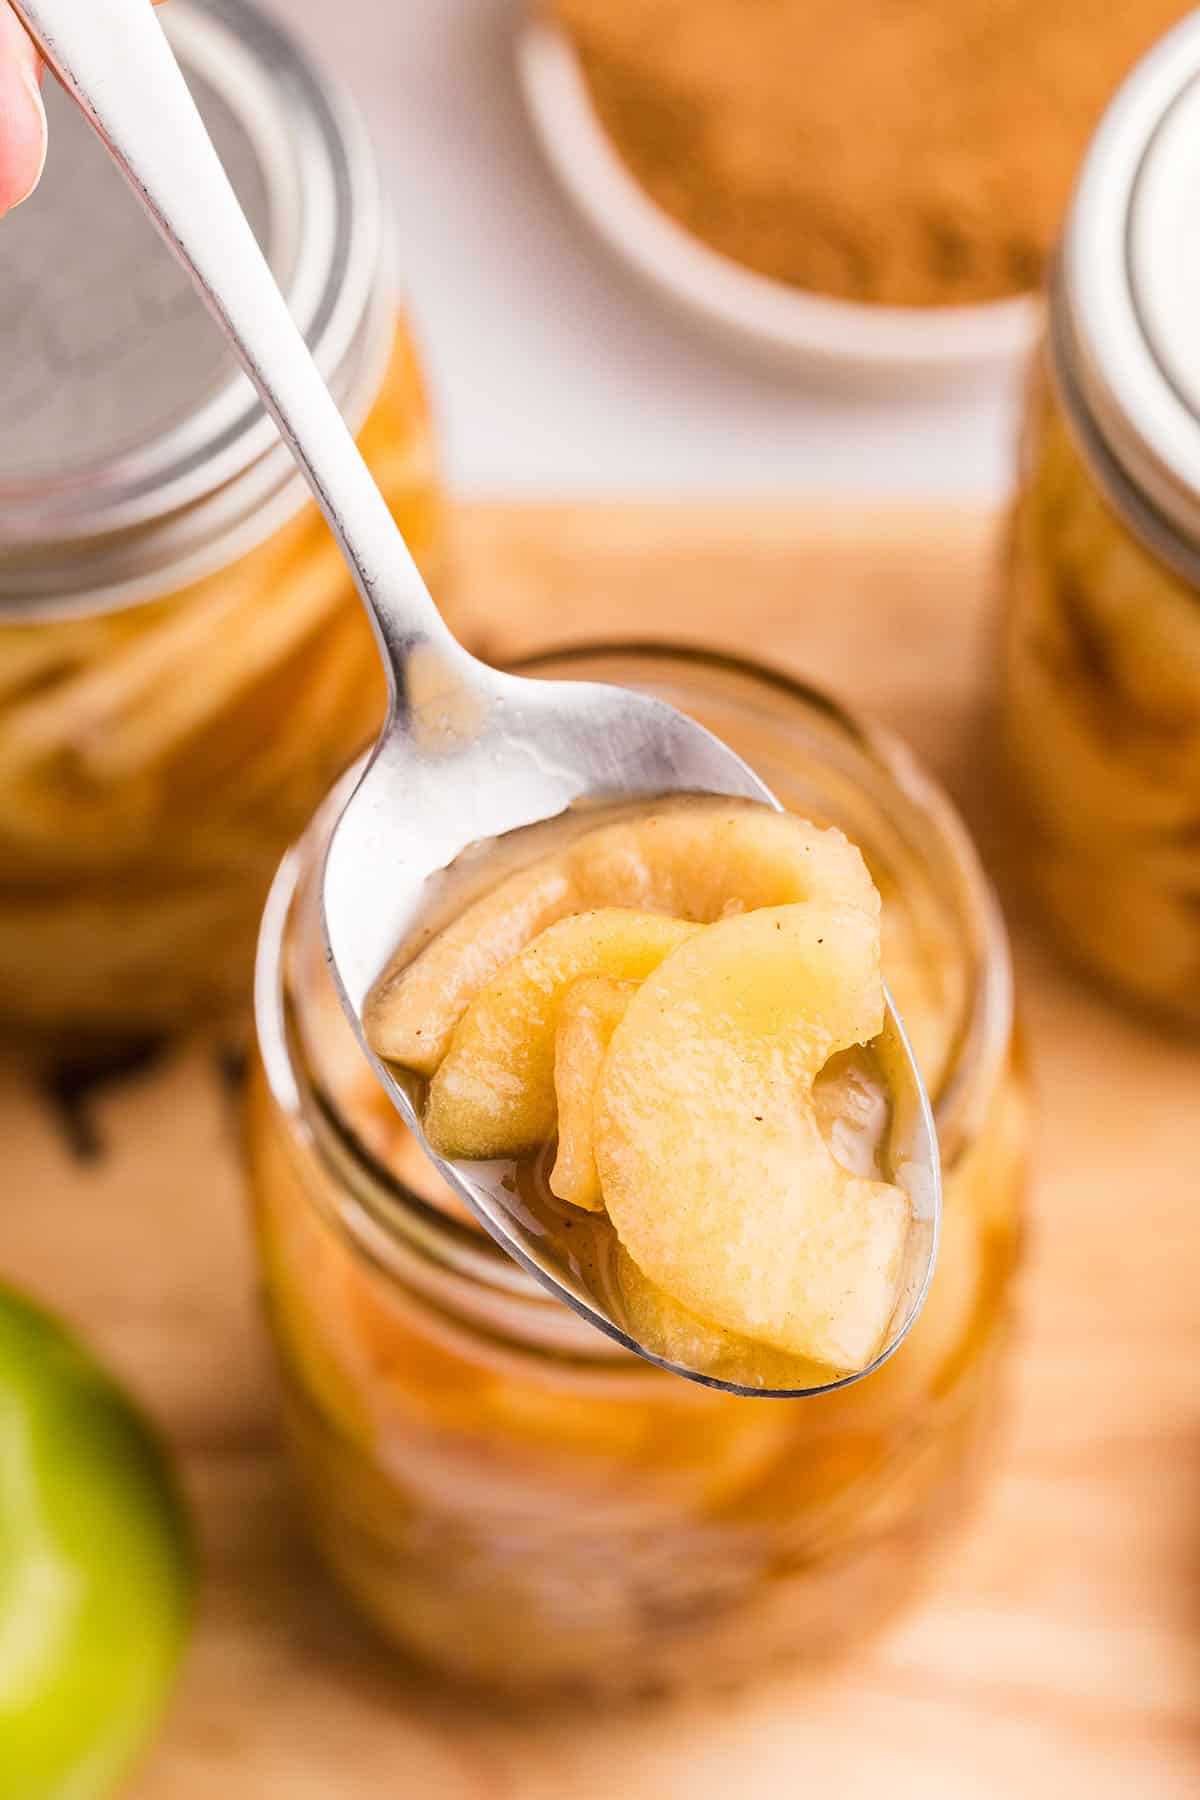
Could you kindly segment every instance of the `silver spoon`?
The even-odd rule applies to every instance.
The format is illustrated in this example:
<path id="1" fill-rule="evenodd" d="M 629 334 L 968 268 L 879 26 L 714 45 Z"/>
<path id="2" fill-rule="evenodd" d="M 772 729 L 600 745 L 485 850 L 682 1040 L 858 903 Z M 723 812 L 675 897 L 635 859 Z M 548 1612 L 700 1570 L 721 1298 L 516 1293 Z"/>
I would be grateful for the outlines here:
<path id="1" fill-rule="evenodd" d="M 651 696 L 601 685 L 524 679 L 493 671 L 466 652 L 446 627 L 296 327 L 229 184 L 149 0 L 12 0 L 45 60 L 103 141 L 200 290 L 301 467 L 340 545 L 371 619 L 388 676 L 390 703 L 383 732 L 331 838 L 324 873 L 324 924 L 330 969 L 362 1047 L 405 1123 L 495 1240 L 554 1294 L 599 1329 L 653 1361 L 662 1361 L 633 1340 L 548 1239 L 512 1210 L 509 1196 L 486 1166 L 454 1164 L 430 1151 L 406 1087 L 372 1053 L 361 1026 L 364 1001 L 397 944 L 410 936 L 429 904 L 429 884 L 473 844 L 559 815 L 576 802 L 702 793 L 778 803 L 751 770 L 710 733 Z M 892 1118 L 884 1165 L 911 1196 L 914 1218 L 902 1291 L 878 1364 L 897 1347 L 921 1309 L 936 1255 L 941 1199 L 938 1149 L 928 1101 L 891 998 L 877 1049 L 891 1088 Z M 740 1393 L 760 1393 L 669 1364 L 677 1373 Z M 867 1369 L 826 1387 L 861 1379 Z"/>

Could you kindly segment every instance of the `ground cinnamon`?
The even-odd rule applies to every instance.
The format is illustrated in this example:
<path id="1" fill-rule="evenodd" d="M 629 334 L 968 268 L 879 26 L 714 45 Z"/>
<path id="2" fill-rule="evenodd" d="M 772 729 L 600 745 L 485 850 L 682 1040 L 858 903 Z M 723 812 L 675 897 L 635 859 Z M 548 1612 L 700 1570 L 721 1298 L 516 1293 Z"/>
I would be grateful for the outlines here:
<path id="1" fill-rule="evenodd" d="M 551 0 L 578 45 L 599 116 L 633 173 L 658 204 L 700 238 L 740 263 L 799 287 L 848 298 L 904 304 L 966 303 L 1010 295 L 1036 286 L 1060 221 L 1082 153 L 1105 102 L 1131 63 L 1189 8 L 1186 0 L 904 0 Z"/>

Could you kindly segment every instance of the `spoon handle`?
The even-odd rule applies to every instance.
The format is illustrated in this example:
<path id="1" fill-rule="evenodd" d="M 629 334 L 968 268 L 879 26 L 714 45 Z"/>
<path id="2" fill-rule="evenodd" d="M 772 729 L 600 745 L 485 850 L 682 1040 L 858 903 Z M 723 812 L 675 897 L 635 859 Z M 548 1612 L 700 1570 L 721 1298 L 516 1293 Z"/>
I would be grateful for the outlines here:
<path id="1" fill-rule="evenodd" d="M 106 146 L 173 251 L 190 272 L 305 475 L 354 575 L 383 652 L 394 705 L 398 679 L 413 648 L 432 640 L 444 654 L 473 663 L 446 628 L 404 541 L 292 318 L 208 135 L 150 0 L 12 0 L 40 53 Z"/>

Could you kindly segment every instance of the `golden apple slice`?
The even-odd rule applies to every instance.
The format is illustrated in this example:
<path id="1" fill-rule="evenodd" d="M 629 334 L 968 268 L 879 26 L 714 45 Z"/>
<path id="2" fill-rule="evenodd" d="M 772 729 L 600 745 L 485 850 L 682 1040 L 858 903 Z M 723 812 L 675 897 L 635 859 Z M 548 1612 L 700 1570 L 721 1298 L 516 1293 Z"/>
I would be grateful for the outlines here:
<path id="1" fill-rule="evenodd" d="M 878 1035 L 883 1018 L 878 919 L 857 908 L 798 905 L 760 910 L 715 923 L 675 949 L 643 983 L 614 1033 L 601 1073 L 595 1119 L 596 1155 L 605 1205 L 619 1239 L 648 1278 L 689 1311 L 732 1332 L 846 1372 L 861 1368 L 877 1353 L 897 1300 L 911 1206 L 902 1189 L 850 1173 L 834 1159 L 815 1116 L 813 1080 L 832 1054 Z"/>
<path id="2" fill-rule="evenodd" d="M 447 1055 L 431 1081 L 424 1123 L 431 1144 L 444 1155 L 469 1158 L 516 1156 L 552 1140 L 556 1125 L 554 1079 L 555 1039 L 563 993 L 579 977 L 600 974 L 637 982 L 647 976 L 668 953 L 700 928 L 663 915 L 616 908 L 603 908 L 563 918 L 546 929 L 483 988 L 455 1028 Z"/>
<path id="3" fill-rule="evenodd" d="M 802 900 L 857 905 L 878 911 L 879 900 L 859 851 L 838 832 L 748 802 L 684 801 L 589 831 L 563 850 L 515 874 L 470 906 L 416 956 L 391 964 L 369 997 L 363 1014 L 366 1034 L 379 1056 L 430 1076 L 447 1053 L 453 1028 L 490 979 L 551 923 L 571 913 L 610 906 L 665 913 L 699 922 L 718 920 L 732 906 L 745 911 Z"/>
<path id="4" fill-rule="evenodd" d="M 807 1359 L 772 1350 L 700 1318 L 671 1298 L 641 1271 L 626 1250 L 618 1244 L 616 1256 L 616 1280 L 624 1306 L 624 1323 L 634 1340 L 647 1350 L 673 1364 L 745 1387 L 788 1391 L 821 1386 L 836 1378 L 837 1371 Z"/>
<path id="5" fill-rule="evenodd" d="M 703 922 L 719 920 L 733 901 L 745 912 L 802 901 L 858 907 L 877 918 L 880 900 L 859 850 L 838 829 L 818 827 L 803 819 L 750 803 L 699 801 L 681 803 L 600 829 L 577 840 L 566 855 L 571 885 L 588 903 L 636 907 Z"/>
<path id="6" fill-rule="evenodd" d="M 547 859 L 510 877 L 466 909 L 412 961 L 390 966 L 368 995 L 363 1012 L 364 1032 L 379 1057 L 431 1076 L 447 1052 L 454 1027 L 486 983 L 545 928 L 571 910 L 572 895 L 564 866 L 559 859 Z"/>
<path id="7" fill-rule="evenodd" d="M 558 1198 L 586 1210 L 604 1210 L 594 1153 L 594 1101 L 599 1074 L 609 1042 L 636 989 L 635 983 L 594 975 L 575 981 L 565 992 L 561 1004 L 555 1042 L 554 1077 L 558 1126 L 557 1156 L 549 1180 L 550 1189 Z"/>
<path id="8" fill-rule="evenodd" d="M 955 1044 L 955 1029 L 966 1008 L 966 970 L 941 917 L 928 908 L 915 915 L 903 897 L 884 892 L 881 922 L 881 955 L 883 974 L 931 1098 L 939 1094 Z"/>

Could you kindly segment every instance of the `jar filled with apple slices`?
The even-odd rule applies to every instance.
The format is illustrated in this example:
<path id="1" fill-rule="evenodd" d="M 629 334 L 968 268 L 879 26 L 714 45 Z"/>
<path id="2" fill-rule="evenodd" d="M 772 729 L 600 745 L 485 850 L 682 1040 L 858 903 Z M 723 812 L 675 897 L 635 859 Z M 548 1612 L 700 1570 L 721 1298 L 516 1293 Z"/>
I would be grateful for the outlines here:
<path id="1" fill-rule="evenodd" d="M 1007 574 L 1000 674 L 1001 736 L 1012 801 L 1013 857 L 1069 959 L 1116 991 L 1177 1025 L 1200 1029 L 1200 367 L 1195 356 L 1199 240 L 1189 228 L 1200 145 L 1200 16 L 1193 14 L 1136 69 L 1114 100 L 1083 165 L 1049 299 L 1046 336 L 1030 388 Z"/>
<path id="2" fill-rule="evenodd" d="M 336 796 L 279 876 L 263 927 L 248 1153 L 264 1291 L 284 1378 L 287 1434 L 324 1554 L 357 1599 L 399 1645 L 446 1674 L 513 1694 L 643 1692 L 745 1676 L 778 1657 L 823 1655 L 850 1643 L 898 1604 L 971 1490 L 996 1409 L 1028 1141 L 1024 1090 L 1013 1060 L 1007 950 L 994 903 L 954 814 L 906 758 L 810 692 L 764 671 L 691 653 L 595 651 L 546 664 L 546 673 L 637 684 L 665 695 L 754 759 L 789 813 L 697 800 L 613 818 L 560 822 L 557 837 L 485 853 L 446 884 L 426 943 L 405 946 L 377 988 L 365 1021 L 377 1050 L 422 1083 L 427 1129 L 448 1155 L 507 1159 L 517 1202 L 600 1273 L 635 1338 L 666 1357 L 767 1394 L 740 1397 L 677 1379 L 601 1336 L 538 1288 L 466 1215 L 399 1122 L 340 1012 L 321 951 L 316 881 Z M 886 1316 L 904 1200 L 877 1167 L 881 1094 L 860 1049 L 880 1027 L 880 966 L 909 1030 L 936 1110 L 944 1163 L 943 1247 L 923 1316 L 892 1359 L 856 1385 L 800 1401 L 768 1397 L 809 1369 L 833 1376 L 869 1364 Z M 770 1210 L 801 1197 L 811 1213 L 782 1233 Z"/>
<path id="3" fill-rule="evenodd" d="M 36 197 L 6 220 L 0 393 L 0 1033 L 76 1044 L 171 1030 L 246 1004 L 260 911 L 277 862 L 331 784 L 379 729 L 387 699 L 377 648 L 346 564 L 291 455 L 193 288 L 73 104 L 47 83 L 54 151 Z M 434 580 L 441 507 L 430 418 L 415 344 L 398 302 L 392 247 L 372 158 L 356 116 L 282 26 L 247 0 L 176 0 L 159 15 L 291 311 L 423 571 Z"/>

